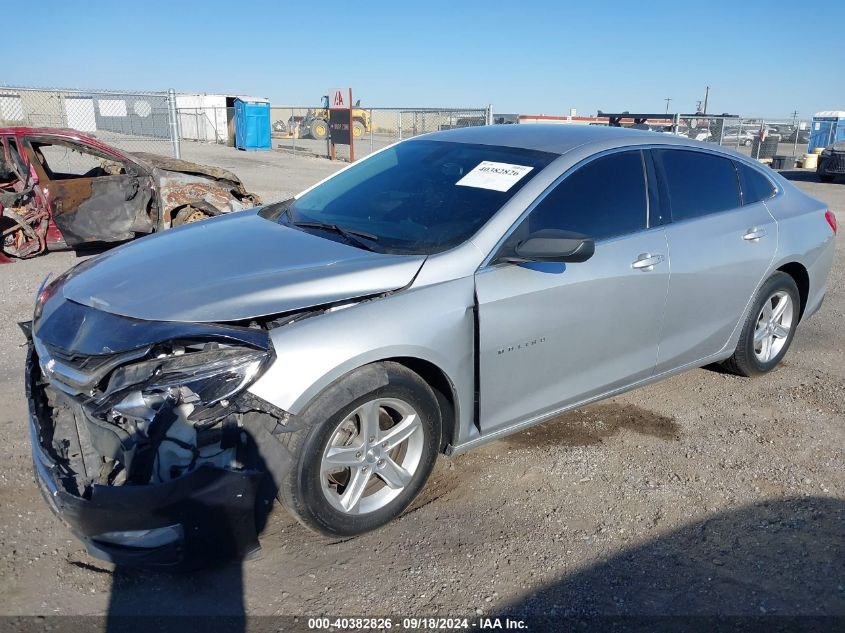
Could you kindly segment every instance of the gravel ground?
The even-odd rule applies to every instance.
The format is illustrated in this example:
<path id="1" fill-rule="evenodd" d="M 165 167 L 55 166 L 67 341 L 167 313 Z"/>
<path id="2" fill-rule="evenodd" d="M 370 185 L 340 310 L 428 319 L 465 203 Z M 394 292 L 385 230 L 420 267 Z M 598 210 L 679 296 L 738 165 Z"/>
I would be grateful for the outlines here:
<path id="1" fill-rule="evenodd" d="M 0 267 L 4 291 L 0 304 L 0 610 L 0 614 L 182 614 L 478 615 L 482 614 L 651 615 L 845 615 L 845 339 L 840 328 L 845 316 L 845 256 L 840 240 L 827 298 L 821 312 L 801 325 L 782 368 L 754 381 L 702 368 L 583 409 L 453 459 L 441 458 L 422 496 L 400 519 L 374 533 L 337 543 L 309 534 L 279 507 L 269 516 L 260 557 L 186 576 L 119 569 L 93 559 L 48 510 L 32 480 L 21 374 L 24 352 L 15 322 L 29 317 L 34 290 L 47 272 L 60 272 L 77 259 L 68 252 Z M 230 167 L 267 200 L 280 199 L 330 173 L 337 165 L 275 151 L 247 155 L 228 148 L 187 144 L 184 157 Z M 845 226 L 845 184 L 818 184 L 810 174 L 792 173 L 799 186 L 827 202 Z"/>

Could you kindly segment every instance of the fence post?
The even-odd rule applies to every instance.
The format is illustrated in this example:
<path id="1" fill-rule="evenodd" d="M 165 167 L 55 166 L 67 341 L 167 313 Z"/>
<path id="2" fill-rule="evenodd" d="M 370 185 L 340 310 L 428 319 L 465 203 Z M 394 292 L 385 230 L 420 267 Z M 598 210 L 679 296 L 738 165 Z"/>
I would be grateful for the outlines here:
<path id="1" fill-rule="evenodd" d="M 402 112 L 401 109 L 398 113 L 398 140 L 402 141 Z"/>
<path id="2" fill-rule="evenodd" d="M 374 125 L 373 112 L 372 107 L 369 112 L 370 130 L 370 153 L 373 153 L 374 129 Z"/>
<path id="3" fill-rule="evenodd" d="M 67 112 L 65 102 L 65 98 L 62 93 L 58 94 L 60 106 L 61 126 L 59 126 L 63 128 L 68 128 L 70 127 L 67 120 Z"/>
<path id="4" fill-rule="evenodd" d="M 486 125 L 492 125 L 493 123 L 493 108 L 492 104 L 488 104 L 487 106 L 486 117 Z"/>
<path id="5" fill-rule="evenodd" d="M 181 159 L 181 153 L 178 114 L 176 104 L 176 97 L 175 90 L 169 88 L 168 93 L 168 107 L 170 132 L 173 157 L 177 159 Z"/>
<path id="6" fill-rule="evenodd" d="M 300 132 L 300 127 L 299 123 L 295 117 L 296 117 L 294 108 L 291 108 L 291 114 L 288 120 L 288 124 L 291 129 L 290 131 L 292 136 L 292 148 L 294 156 L 296 155 L 296 141 L 298 136 Z"/>

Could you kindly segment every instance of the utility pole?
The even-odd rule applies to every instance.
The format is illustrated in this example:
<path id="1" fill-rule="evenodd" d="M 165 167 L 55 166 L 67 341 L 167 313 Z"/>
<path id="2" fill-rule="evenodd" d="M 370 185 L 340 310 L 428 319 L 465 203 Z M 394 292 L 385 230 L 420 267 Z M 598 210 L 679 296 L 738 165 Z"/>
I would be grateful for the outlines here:
<path id="1" fill-rule="evenodd" d="M 666 98 L 664 99 L 666 102 L 666 108 L 665 113 L 668 114 L 669 107 L 669 103 L 670 103 L 672 99 L 670 98 Z"/>
<path id="2" fill-rule="evenodd" d="M 707 111 L 707 107 L 709 94 L 709 86 L 706 86 L 705 96 L 704 100 L 703 111 L 702 113 L 706 115 Z"/>
<path id="3" fill-rule="evenodd" d="M 796 155 L 799 136 L 799 132 L 798 128 L 797 119 L 798 112 L 796 108 L 792 114 L 793 119 L 792 128 L 792 132 L 794 135 L 792 156 L 794 157 Z"/>

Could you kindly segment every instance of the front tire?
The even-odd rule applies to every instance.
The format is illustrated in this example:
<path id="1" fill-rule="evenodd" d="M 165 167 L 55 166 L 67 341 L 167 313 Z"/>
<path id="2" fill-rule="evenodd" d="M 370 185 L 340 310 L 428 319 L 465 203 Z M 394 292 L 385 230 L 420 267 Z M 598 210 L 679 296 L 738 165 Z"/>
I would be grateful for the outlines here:
<path id="1" fill-rule="evenodd" d="M 206 219 L 211 217 L 207 212 L 194 208 L 189 205 L 180 210 L 174 217 L 171 225 L 173 228 Z"/>
<path id="2" fill-rule="evenodd" d="M 794 336 L 800 314 L 800 295 L 796 284 L 792 277 L 785 273 L 778 271 L 763 283 L 755 298 L 743 328 L 734 354 L 723 364 L 729 371 L 747 377 L 761 375 L 770 371 L 778 365 L 786 354 Z"/>
<path id="3" fill-rule="evenodd" d="M 323 119 L 315 119 L 311 124 L 309 130 L 311 137 L 317 140 L 323 140 L 327 138 L 329 129 L 327 121 Z"/>
<path id="4" fill-rule="evenodd" d="M 325 390 L 299 417 L 303 428 L 287 435 L 287 443 L 294 460 L 293 468 L 278 492 L 280 501 L 305 527 L 330 536 L 354 536 L 381 527 L 401 514 L 421 490 L 433 467 L 439 450 L 441 417 L 434 392 L 419 376 L 400 364 L 386 362 L 361 368 L 341 379 Z M 388 383 L 376 387 L 372 378 L 374 368 Z"/>

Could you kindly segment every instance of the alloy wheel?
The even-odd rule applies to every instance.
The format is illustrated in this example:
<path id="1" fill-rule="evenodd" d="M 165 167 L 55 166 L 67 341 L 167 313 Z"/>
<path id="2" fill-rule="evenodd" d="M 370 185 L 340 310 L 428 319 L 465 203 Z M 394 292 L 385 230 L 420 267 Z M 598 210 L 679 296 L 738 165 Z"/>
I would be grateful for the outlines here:
<path id="1" fill-rule="evenodd" d="M 397 497 L 411 482 L 421 462 L 425 439 L 422 421 L 416 411 L 409 403 L 397 398 L 378 398 L 366 402 L 355 409 L 335 428 L 321 458 L 320 471 L 321 490 L 329 502 L 337 511 L 349 514 L 363 514 L 381 509 Z"/>
<path id="2" fill-rule="evenodd" d="M 760 362 L 768 363 L 780 353 L 786 343 L 793 325 L 794 317 L 794 304 L 789 294 L 785 291 L 778 291 L 769 297 L 764 304 L 757 318 L 754 333 L 754 354 Z"/>

